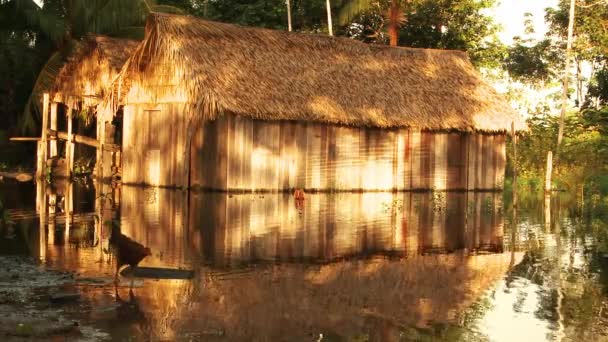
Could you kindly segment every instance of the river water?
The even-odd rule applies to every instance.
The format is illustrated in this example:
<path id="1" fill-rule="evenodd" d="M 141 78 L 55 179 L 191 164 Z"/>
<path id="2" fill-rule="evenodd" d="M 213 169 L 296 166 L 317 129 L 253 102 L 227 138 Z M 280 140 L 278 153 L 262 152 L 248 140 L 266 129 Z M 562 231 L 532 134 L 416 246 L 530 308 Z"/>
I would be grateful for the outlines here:
<path id="1" fill-rule="evenodd" d="M 590 201 L 583 207 L 565 193 L 547 199 L 537 196 L 522 198 L 515 216 L 510 201 L 501 193 L 368 193 L 308 194 L 303 202 L 285 194 L 251 194 L 191 193 L 175 190 L 105 185 L 84 182 L 47 185 L 6 181 L 0 183 L 0 198 L 13 222 L 12 228 L 0 227 L 0 254 L 32 256 L 47 268 L 74 272 L 81 281 L 76 287 L 81 297 L 77 303 L 63 306 L 62 310 L 82 324 L 92 325 L 102 333 L 96 337 L 116 340 L 331 341 L 608 341 L 608 214 Z M 152 252 L 139 266 L 193 270 L 193 279 L 134 279 L 131 295 L 129 278 L 114 286 L 115 259 L 108 248 L 109 229 L 106 223 L 113 220 L 120 225 L 122 233 L 150 248 Z"/>

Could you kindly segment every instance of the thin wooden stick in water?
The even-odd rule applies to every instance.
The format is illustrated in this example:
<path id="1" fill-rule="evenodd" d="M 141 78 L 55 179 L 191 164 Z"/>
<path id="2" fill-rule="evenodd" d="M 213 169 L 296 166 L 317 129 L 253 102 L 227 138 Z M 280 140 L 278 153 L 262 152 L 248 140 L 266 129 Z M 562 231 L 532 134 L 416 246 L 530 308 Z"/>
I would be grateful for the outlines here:
<path id="1" fill-rule="evenodd" d="M 511 247 L 511 259 L 509 268 L 513 268 L 515 261 L 515 255 L 516 245 L 515 245 L 517 226 L 517 187 L 517 136 L 515 130 L 514 121 L 511 125 L 511 129 L 513 148 L 513 169 L 512 171 L 513 175 L 512 194 L 513 198 L 512 211 L 512 224 Z"/>

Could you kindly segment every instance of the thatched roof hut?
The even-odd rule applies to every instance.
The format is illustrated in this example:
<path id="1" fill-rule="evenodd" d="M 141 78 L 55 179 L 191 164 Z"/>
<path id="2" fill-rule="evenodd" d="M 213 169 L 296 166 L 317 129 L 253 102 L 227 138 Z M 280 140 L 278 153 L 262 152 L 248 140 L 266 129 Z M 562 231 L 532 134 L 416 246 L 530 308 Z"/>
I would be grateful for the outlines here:
<path id="1" fill-rule="evenodd" d="M 114 80 L 125 63 L 137 46 L 138 42 L 133 40 L 113 38 L 99 35 L 95 36 L 91 35 L 79 43 L 75 51 L 60 71 L 53 87 L 54 101 L 68 104 L 74 106 L 81 102 L 86 106 L 98 104 L 107 94 L 108 87 Z"/>
<path id="2" fill-rule="evenodd" d="M 213 119 L 227 112 L 255 119 L 274 120 L 291 120 L 371 127 L 413 127 L 430 130 L 488 131 L 493 132 L 510 130 L 512 121 L 518 130 L 524 128 L 524 121 L 494 89 L 482 79 L 464 52 L 456 51 L 402 48 L 365 44 L 354 40 L 310 34 L 302 34 L 239 26 L 202 20 L 194 17 L 154 13 L 148 17 L 145 39 L 127 63 L 115 88 L 129 91 L 119 102 L 124 103 L 185 103 L 190 112 L 203 115 L 203 119 Z"/>
<path id="3" fill-rule="evenodd" d="M 390 47 L 364 44 L 350 39 L 243 27 L 190 17 L 155 13 L 148 17 L 145 38 L 125 64 L 112 87 L 112 108 L 123 106 L 123 182 L 174 187 L 190 187 L 226 191 L 282 191 L 298 188 L 314 191 L 495 190 L 503 188 L 505 161 L 505 135 L 513 123 L 518 131 L 525 127 L 523 120 L 493 88 L 483 80 L 463 52 Z"/>

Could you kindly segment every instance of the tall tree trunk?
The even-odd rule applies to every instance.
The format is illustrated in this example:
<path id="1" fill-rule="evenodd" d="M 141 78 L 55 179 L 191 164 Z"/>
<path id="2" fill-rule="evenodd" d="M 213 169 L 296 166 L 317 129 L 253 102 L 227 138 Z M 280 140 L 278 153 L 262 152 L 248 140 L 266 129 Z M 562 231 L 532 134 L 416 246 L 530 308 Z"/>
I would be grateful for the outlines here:
<path id="1" fill-rule="evenodd" d="M 564 130 L 564 124 L 567 107 L 568 97 L 568 86 L 570 67 L 570 63 L 571 57 L 575 11 L 575 4 L 576 0 L 571 0 L 570 3 L 569 18 L 568 31 L 566 55 L 563 83 L 561 112 L 560 117 L 558 134 L 555 157 L 555 164 L 559 164 L 560 154 L 560 149 L 563 138 Z M 551 182 L 553 166 L 548 164 L 546 172 L 546 184 L 550 184 Z M 550 189 L 545 189 L 546 191 L 550 191 Z"/>
<path id="2" fill-rule="evenodd" d="M 288 31 L 291 32 L 292 30 L 292 26 L 291 9 L 290 0 L 286 0 L 287 11 L 288 27 Z"/>
<path id="3" fill-rule="evenodd" d="M 559 126 L 558 137 L 556 151 L 556 163 L 559 159 L 560 146 L 563 140 L 564 122 L 566 113 L 568 96 L 568 85 L 570 69 L 570 63 L 572 51 L 573 31 L 574 26 L 575 6 L 575 0 L 571 0 L 570 6 L 569 17 L 568 33 L 567 44 L 566 57 L 563 82 L 562 101 L 562 105 Z"/>
<path id="4" fill-rule="evenodd" d="M 583 87 L 582 66 L 582 61 L 577 59 L 576 60 L 576 76 L 577 84 L 576 82 L 577 92 L 577 107 L 582 107 L 584 99 L 583 92 Z"/>
<path id="5" fill-rule="evenodd" d="M 398 23 L 400 7 L 399 7 L 398 0 L 391 0 L 391 3 L 389 11 L 389 27 L 388 27 L 390 42 L 390 46 L 398 46 L 398 34 L 399 28 L 398 30 L 399 22 Z"/>
<path id="6" fill-rule="evenodd" d="M 328 27 L 328 31 L 330 36 L 333 36 L 333 29 L 332 20 L 331 7 L 330 0 L 326 0 L 327 17 Z"/>

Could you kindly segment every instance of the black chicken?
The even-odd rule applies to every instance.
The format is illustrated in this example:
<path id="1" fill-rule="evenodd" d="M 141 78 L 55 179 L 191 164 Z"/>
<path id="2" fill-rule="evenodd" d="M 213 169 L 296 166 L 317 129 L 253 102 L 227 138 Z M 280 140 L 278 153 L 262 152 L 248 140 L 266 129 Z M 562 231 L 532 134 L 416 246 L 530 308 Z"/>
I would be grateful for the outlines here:
<path id="1" fill-rule="evenodd" d="M 151 255 L 151 251 L 150 248 L 144 246 L 121 233 L 119 225 L 114 222 L 113 221 L 111 235 L 109 241 L 109 243 L 113 250 L 116 257 L 116 263 L 115 282 L 118 282 L 118 273 L 121 267 L 128 264 L 133 269 L 147 256 Z"/>

